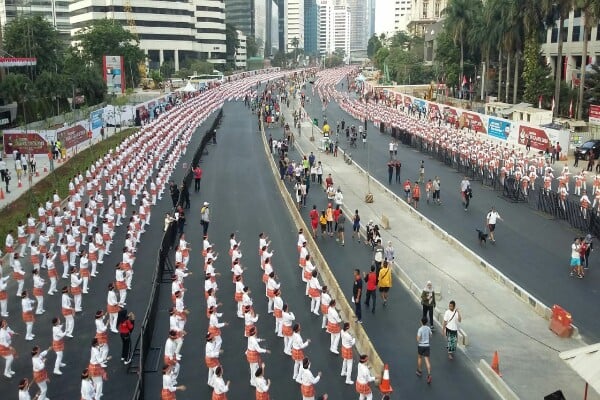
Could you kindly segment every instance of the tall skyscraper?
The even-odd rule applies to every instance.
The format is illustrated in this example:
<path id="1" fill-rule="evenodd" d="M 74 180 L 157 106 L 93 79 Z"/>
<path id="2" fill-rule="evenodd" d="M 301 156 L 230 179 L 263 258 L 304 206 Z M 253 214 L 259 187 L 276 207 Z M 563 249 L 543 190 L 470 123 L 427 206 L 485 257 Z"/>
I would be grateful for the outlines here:
<path id="1" fill-rule="evenodd" d="M 275 0 L 267 0 L 267 40 L 265 48 L 266 48 L 265 56 L 272 56 L 278 52 L 280 48 L 279 41 L 279 13 L 278 6 Z"/>
<path id="2" fill-rule="evenodd" d="M 350 11 L 344 0 L 319 0 L 318 5 L 318 31 L 319 35 L 318 40 L 318 50 L 319 56 L 329 55 L 337 50 L 342 51 L 347 58 L 350 54 L 350 30 L 351 16 Z"/>
<path id="3" fill-rule="evenodd" d="M 271 4 L 271 0 L 225 0 L 226 22 L 236 27 L 236 29 L 241 30 L 247 37 L 251 35 L 254 39 L 258 49 L 258 56 L 263 57 L 266 45 L 271 42 L 271 35 L 270 30 L 267 36 L 267 27 L 271 25 L 270 20 L 271 15 L 267 13 Z M 267 22 L 269 17 L 269 23 Z"/>
<path id="4" fill-rule="evenodd" d="M 316 56 L 318 52 L 319 22 L 317 0 L 304 0 L 304 50 L 306 55 Z"/>
<path id="5" fill-rule="evenodd" d="M 169 2 L 158 0 L 145 0 L 143 8 L 132 2 L 131 13 L 126 11 L 123 1 L 116 0 L 108 6 L 106 0 L 73 0 L 69 6 L 71 30 L 73 36 L 80 30 L 91 25 L 97 19 L 112 19 L 130 30 L 135 30 L 140 40 L 140 48 L 147 54 L 151 68 L 156 68 L 166 61 L 173 61 L 176 70 L 178 70 L 180 62 L 186 58 L 203 59 L 215 64 L 224 64 L 226 59 L 225 10 L 222 0 L 191 0 L 187 2 Z M 128 25 L 130 20 L 135 22 L 135 29 Z"/>
<path id="6" fill-rule="evenodd" d="M 280 48 L 282 51 L 289 52 L 295 49 L 293 42 L 294 38 L 298 38 L 298 48 L 302 50 L 305 46 L 304 44 L 305 30 L 305 0 L 279 0 L 279 14 Z"/>
<path id="7" fill-rule="evenodd" d="M 70 35 L 71 26 L 69 20 L 69 4 L 72 0 L 38 0 L 34 1 L 12 0 L 0 0 L 0 26 L 4 27 L 9 22 L 19 16 L 41 16 L 47 20 L 67 39 Z"/>
<path id="8" fill-rule="evenodd" d="M 366 51 L 370 30 L 370 8 L 367 0 L 347 0 L 348 7 L 350 12 L 351 19 L 350 26 L 350 52 L 353 57 L 366 57 Z"/>

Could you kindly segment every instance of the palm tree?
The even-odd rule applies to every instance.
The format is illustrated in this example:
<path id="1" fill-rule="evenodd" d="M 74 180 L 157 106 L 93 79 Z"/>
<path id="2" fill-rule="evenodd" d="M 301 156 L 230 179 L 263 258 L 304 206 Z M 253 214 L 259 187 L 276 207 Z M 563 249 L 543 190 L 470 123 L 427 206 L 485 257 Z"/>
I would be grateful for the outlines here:
<path id="1" fill-rule="evenodd" d="M 297 63 L 298 51 L 299 44 L 300 42 L 298 38 L 299 37 L 293 37 L 291 40 L 291 44 L 294 48 L 294 62 Z"/>
<path id="2" fill-rule="evenodd" d="M 584 31 L 581 68 L 580 69 L 581 75 L 578 91 L 578 96 L 577 119 L 581 120 L 582 116 L 584 96 L 585 77 L 588 53 L 588 38 L 591 33 L 591 29 L 597 22 L 600 15 L 600 0 L 578 0 L 577 6 L 581 8 L 582 12 L 583 23 Z"/>
<path id="3" fill-rule="evenodd" d="M 465 44 L 467 37 L 467 33 L 471 28 L 477 12 L 481 9 L 482 5 L 481 0 L 450 0 L 447 6 L 443 11 L 446 16 L 444 23 L 445 27 L 448 27 L 452 35 L 455 44 L 460 45 L 460 70 L 459 85 L 460 85 L 464 76 L 464 56 Z"/>
<path id="4" fill-rule="evenodd" d="M 564 20 L 568 18 L 569 13 L 573 7 L 575 0 L 543 0 L 541 4 L 546 16 L 555 20 L 557 20 L 558 32 L 556 65 L 555 68 L 555 89 L 554 98 L 555 104 L 553 112 L 553 117 L 558 116 L 560 98 L 562 71 L 563 36 L 563 30 Z"/>

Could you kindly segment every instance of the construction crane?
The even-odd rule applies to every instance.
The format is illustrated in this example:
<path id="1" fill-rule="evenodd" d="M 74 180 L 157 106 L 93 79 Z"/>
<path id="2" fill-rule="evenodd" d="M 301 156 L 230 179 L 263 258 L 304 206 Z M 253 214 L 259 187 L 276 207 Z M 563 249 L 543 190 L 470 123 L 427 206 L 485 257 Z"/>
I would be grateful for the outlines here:
<path id="1" fill-rule="evenodd" d="M 139 40 L 139 36 L 137 31 L 137 27 L 133 15 L 132 5 L 130 0 L 125 0 L 123 4 L 123 10 L 124 10 L 130 32 Z M 138 71 L 140 75 L 140 81 L 141 85 L 145 88 L 150 88 L 150 80 L 147 75 L 147 68 L 146 61 L 143 61 L 138 64 Z"/>

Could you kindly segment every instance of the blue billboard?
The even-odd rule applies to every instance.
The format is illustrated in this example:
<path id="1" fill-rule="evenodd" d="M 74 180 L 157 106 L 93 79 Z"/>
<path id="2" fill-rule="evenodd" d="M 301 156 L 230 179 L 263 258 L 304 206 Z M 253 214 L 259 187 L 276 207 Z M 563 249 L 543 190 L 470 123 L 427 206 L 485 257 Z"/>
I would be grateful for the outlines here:
<path id="1" fill-rule="evenodd" d="M 90 113 L 91 130 L 94 131 L 103 127 L 103 109 L 99 109 Z"/>
<path id="2" fill-rule="evenodd" d="M 488 133 L 489 135 L 503 140 L 507 140 L 510 134 L 511 128 L 511 122 L 506 120 L 489 117 L 488 120 Z"/>

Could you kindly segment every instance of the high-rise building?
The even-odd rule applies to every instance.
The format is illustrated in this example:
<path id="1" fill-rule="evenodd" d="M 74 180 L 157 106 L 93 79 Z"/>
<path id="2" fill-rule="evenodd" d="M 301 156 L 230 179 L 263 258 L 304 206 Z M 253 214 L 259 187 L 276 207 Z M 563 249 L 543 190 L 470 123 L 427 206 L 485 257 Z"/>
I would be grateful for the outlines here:
<path id="1" fill-rule="evenodd" d="M 105 0 L 75 0 L 69 5 L 71 34 L 75 35 L 81 29 L 90 26 L 96 19 L 111 19 L 136 33 L 140 41 L 140 48 L 147 54 L 151 68 L 156 68 L 166 61 L 172 61 L 177 71 L 181 61 L 187 58 L 203 59 L 216 64 L 224 64 L 226 60 L 225 12 L 222 0 L 191 0 L 187 2 L 179 2 L 155 0 L 144 0 L 132 2 L 130 11 L 126 10 L 127 0 L 112 0 L 111 4 Z"/>
<path id="2" fill-rule="evenodd" d="M 366 52 L 370 30 L 370 8 L 367 0 L 347 0 L 351 18 L 350 29 L 350 54 L 354 57 L 366 57 Z"/>
<path id="3" fill-rule="evenodd" d="M 432 25 L 443 18 L 443 11 L 447 5 L 447 0 L 414 0 L 414 3 L 412 4 L 411 17 L 407 27 L 408 32 L 414 35 L 423 37 L 428 26 Z"/>
<path id="4" fill-rule="evenodd" d="M 267 5 L 267 30 L 268 34 L 267 35 L 268 39 L 266 45 L 266 49 L 268 50 L 265 55 L 268 56 L 272 56 L 278 52 L 280 48 L 279 39 L 279 8 L 275 0 L 267 0 L 268 4 Z"/>
<path id="5" fill-rule="evenodd" d="M 296 48 L 294 45 L 294 38 L 298 38 L 298 48 L 302 50 L 305 46 L 304 44 L 305 30 L 305 0 L 279 0 L 279 30 L 280 50 L 286 52 L 290 52 Z"/>
<path id="6" fill-rule="evenodd" d="M 306 55 L 316 56 L 318 52 L 319 22 L 317 0 L 304 0 L 304 50 Z"/>
<path id="7" fill-rule="evenodd" d="M 248 37 L 253 37 L 257 47 L 257 55 L 262 57 L 265 53 L 266 44 L 271 42 L 271 33 L 267 31 L 267 27 L 271 25 L 270 20 L 271 16 L 268 11 L 272 2 L 271 0 L 225 0 L 226 23 L 231 24 L 241 31 Z"/>
<path id="8" fill-rule="evenodd" d="M 60 34 L 66 38 L 70 36 L 70 32 L 71 28 L 69 20 L 69 4 L 71 0 L 0 0 L 0 26 L 4 27 L 9 22 L 19 16 L 41 16 L 47 20 L 58 30 Z"/>
<path id="9" fill-rule="evenodd" d="M 246 50 L 247 42 L 247 38 L 242 31 L 237 30 L 238 44 L 236 48 L 234 59 L 235 64 L 236 68 L 245 69 L 247 65 L 247 48 Z"/>
<path id="10" fill-rule="evenodd" d="M 329 55 L 337 50 L 343 52 L 346 58 L 350 55 L 350 23 L 351 16 L 350 11 L 344 0 L 319 0 L 318 5 L 318 31 L 319 35 L 318 40 L 318 50 L 319 56 Z"/>
<path id="11" fill-rule="evenodd" d="M 412 15 L 412 4 L 414 0 L 376 0 L 376 19 L 375 30 L 377 34 L 393 35 L 396 31 L 407 31 L 407 27 Z"/>

